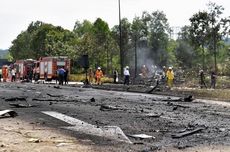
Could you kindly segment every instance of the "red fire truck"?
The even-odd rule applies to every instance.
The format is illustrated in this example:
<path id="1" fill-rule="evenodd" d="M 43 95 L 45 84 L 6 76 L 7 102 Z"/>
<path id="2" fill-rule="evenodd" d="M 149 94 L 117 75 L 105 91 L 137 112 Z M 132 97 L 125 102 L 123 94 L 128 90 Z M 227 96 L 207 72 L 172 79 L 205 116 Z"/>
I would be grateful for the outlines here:
<path id="1" fill-rule="evenodd" d="M 27 80 L 31 79 L 32 81 L 33 73 L 34 64 L 35 60 L 31 59 L 27 59 L 25 60 L 17 60 L 14 65 L 16 67 L 16 71 L 17 75 L 16 74 L 17 79 L 21 79 L 22 80 L 27 79 Z"/>
<path id="2" fill-rule="evenodd" d="M 69 70 L 70 72 L 70 59 L 68 59 L 68 57 L 63 56 L 59 56 L 57 57 L 41 57 L 38 62 L 37 60 L 35 63 L 34 74 L 35 80 L 42 79 L 46 80 L 47 81 L 51 81 L 53 79 L 57 79 L 57 72 L 58 68 L 62 67 Z"/>

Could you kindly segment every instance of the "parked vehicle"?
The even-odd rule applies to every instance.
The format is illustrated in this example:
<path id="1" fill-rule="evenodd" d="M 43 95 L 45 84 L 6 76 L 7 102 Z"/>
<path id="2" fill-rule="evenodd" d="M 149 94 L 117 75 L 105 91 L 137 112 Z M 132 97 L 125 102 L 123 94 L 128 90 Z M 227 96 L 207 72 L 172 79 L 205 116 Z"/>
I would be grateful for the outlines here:
<path id="1" fill-rule="evenodd" d="M 17 79 L 26 80 L 24 79 L 29 80 L 29 79 L 32 80 L 33 73 L 33 69 L 35 65 L 34 66 L 35 60 L 31 59 L 27 59 L 25 60 L 17 60 L 14 65 L 16 69 L 16 77 Z"/>
<path id="2" fill-rule="evenodd" d="M 54 79 L 57 79 L 58 76 L 57 73 L 58 68 L 62 67 L 69 70 L 70 72 L 70 59 L 64 56 L 60 56 L 58 57 L 42 57 L 37 61 L 35 63 L 34 72 L 34 76 L 35 80 L 42 79 L 47 80 L 45 81 L 50 81 Z"/>

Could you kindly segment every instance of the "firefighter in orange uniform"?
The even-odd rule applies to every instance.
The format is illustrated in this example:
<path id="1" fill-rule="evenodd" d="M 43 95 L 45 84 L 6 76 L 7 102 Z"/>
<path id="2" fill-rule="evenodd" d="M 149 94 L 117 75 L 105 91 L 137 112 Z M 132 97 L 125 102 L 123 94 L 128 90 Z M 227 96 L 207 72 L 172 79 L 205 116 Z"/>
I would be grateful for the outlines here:
<path id="1" fill-rule="evenodd" d="M 8 67 L 7 66 L 3 66 L 2 68 L 2 72 L 3 82 L 6 82 L 8 75 Z"/>
<path id="2" fill-rule="evenodd" d="M 96 79 L 96 83 L 99 85 L 103 84 L 101 82 L 101 80 L 102 76 L 103 78 L 103 73 L 100 67 L 98 67 L 98 69 L 96 71 L 95 75 Z"/>

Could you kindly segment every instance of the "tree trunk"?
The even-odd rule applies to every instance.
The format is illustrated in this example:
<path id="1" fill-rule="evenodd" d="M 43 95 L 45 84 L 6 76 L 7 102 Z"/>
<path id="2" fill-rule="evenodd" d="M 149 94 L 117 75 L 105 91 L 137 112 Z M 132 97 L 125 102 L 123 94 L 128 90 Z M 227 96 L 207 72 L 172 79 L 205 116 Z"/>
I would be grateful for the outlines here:
<path id="1" fill-rule="evenodd" d="M 135 79 L 137 76 L 137 40 L 135 36 Z"/>
<path id="2" fill-rule="evenodd" d="M 204 45 L 202 43 L 202 69 L 204 72 L 205 68 L 204 70 L 205 66 L 204 68 L 205 64 L 204 66 L 205 62 L 204 51 Z"/>
<path id="3" fill-rule="evenodd" d="M 213 39 L 214 37 L 214 42 L 213 46 L 214 44 L 213 50 L 214 48 L 214 68 L 216 75 L 217 73 L 217 62 L 216 55 L 217 57 L 216 44 L 217 46 L 216 42 L 217 44 L 216 39 L 216 33 L 215 31 L 213 37 L 214 35 Z"/>

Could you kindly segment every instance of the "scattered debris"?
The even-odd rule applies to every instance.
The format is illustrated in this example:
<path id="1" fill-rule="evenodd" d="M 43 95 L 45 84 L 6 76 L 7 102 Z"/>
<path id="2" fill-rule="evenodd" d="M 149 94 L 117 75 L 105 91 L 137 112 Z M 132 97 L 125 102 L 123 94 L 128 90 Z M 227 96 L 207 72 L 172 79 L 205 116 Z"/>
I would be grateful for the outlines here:
<path id="1" fill-rule="evenodd" d="M 119 108 L 114 106 L 108 105 L 101 105 L 100 110 L 102 111 L 106 111 L 119 110 Z"/>
<path id="2" fill-rule="evenodd" d="M 7 113 L 10 117 L 14 117 L 18 115 L 15 111 L 11 110 L 4 110 L 0 111 L 0 116 L 5 116 Z"/>
<path id="3" fill-rule="evenodd" d="M 192 102 L 194 99 L 192 95 L 188 95 L 190 96 L 187 96 L 183 98 L 179 98 L 173 99 L 169 97 L 166 99 L 161 100 L 161 101 L 165 101 L 176 102 Z"/>
<path id="4" fill-rule="evenodd" d="M 40 143 L 42 141 L 40 140 L 35 138 L 31 138 L 30 137 L 29 142 L 34 143 Z"/>
<path id="5" fill-rule="evenodd" d="M 16 103 L 10 103 L 9 105 L 13 106 L 17 108 L 22 108 L 35 107 L 34 105 L 31 105 L 27 103 L 28 104 Z"/>
<path id="6" fill-rule="evenodd" d="M 2 148 L 7 146 L 5 144 L 1 144 L 0 147 Z"/>
<path id="7" fill-rule="evenodd" d="M 140 111 L 141 111 L 142 114 L 144 111 L 143 107 Z"/>
<path id="8" fill-rule="evenodd" d="M 173 109 L 173 110 L 177 110 L 178 107 L 185 108 L 189 108 L 189 106 L 179 105 L 181 104 L 175 104 L 171 102 L 167 102 L 167 105 L 170 106 L 174 106 Z"/>
<path id="9" fill-rule="evenodd" d="M 24 97 L 12 97 L 14 98 L 8 98 L 4 100 L 6 101 L 26 101 L 26 98 Z"/>
<path id="10" fill-rule="evenodd" d="M 188 95 L 187 97 L 184 97 L 184 102 L 192 102 L 194 99 L 192 95 Z"/>
<path id="11" fill-rule="evenodd" d="M 62 97 L 62 95 L 55 95 L 47 93 L 48 96 L 53 97 Z"/>
<path id="12" fill-rule="evenodd" d="M 153 152 L 159 150 L 161 150 L 161 148 L 157 146 L 151 146 L 151 147 L 143 150 L 140 152 Z"/>
<path id="13" fill-rule="evenodd" d="M 146 91 L 146 93 L 151 93 L 158 88 L 159 82 L 157 79 L 156 84 L 152 89 L 151 87 L 151 89 Z"/>
<path id="14" fill-rule="evenodd" d="M 81 87 L 83 88 L 92 88 L 92 85 L 88 84 L 86 84 Z"/>
<path id="15" fill-rule="evenodd" d="M 219 128 L 220 133 L 221 132 L 225 132 L 226 130 L 226 128 Z"/>
<path id="16" fill-rule="evenodd" d="M 178 109 L 178 106 L 174 106 L 172 110 L 174 111 Z"/>
<path id="17" fill-rule="evenodd" d="M 72 99 L 73 100 L 67 99 L 54 99 L 40 98 L 33 98 L 32 101 L 44 101 L 57 102 L 78 102 L 78 100 Z"/>
<path id="18" fill-rule="evenodd" d="M 154 139 L 156 138 L 153 136 L 148 135 L 144 134 L 137 134 L 133 135 L 127 135 L 134 138 L 147 139 L 151 139 L 149 138 Z"/>
<path id="19" fill-rule="evenodd" d="M 143 145 L 145 143 L 141 142 L 135 142 L 132 144 L 137 145 Z"/>
<path id="20" fill-rule="evenodd" d="M 54 86 L 55 89 L 63 89 L 59 86 Z"/>
<path id="21" fill-rule="evenodd" d="M 70 145 L 70 143 L 60 143 L 55 146 L 57 147 L 61 147 Z"/>
<path id="22" fill-rule="evenodd" d="M 205 128 L 198 128 L 190 131 L 186 131 L 181 133 L 175 134 L 172 135 L 172 138 L 180 138 L 194 134 L 198 132 L 199 132 Z"/>
<path id="23" fill-rule="evenodd" d="M 145 116 L 154 118 L 158 118 L 163 114 L 161 113 L 162 114 L 154 113 L 147 113 L 149 114 L 145 114 Z"/>
<path id="24" fill-rule="evenodd" d="M 67 123 L 73 126 L 64 127 L 62 128 L 68 129 L 74 131 L 82 132 L 83 133 L 97 136 L 104 137 L 115 140 L 125 142 L 132 144 L 132 143 L 124 133 L 120 127 L 114 126 L 99 126 L 93 125 L 75 118 L 69 116 L 53 111 L 43 111 L 42 113 L 46 114 L 52 117 L 54 117 Z"/>
<path id="25" fill-rule="evenodd" d="M 91 102 L 95 102 L 96 101 L 95 98 L 91 98 L 90 100 Z"/>
<path id="26" fill-rule="evenodd" d="M 193 147 L 191 145 L 187 145 L 183 143 L 179 142 L 178 141 L 177 145 L 173 146 L 176 148 L 181 150 L 184 149 L 191 147 Z"/>

